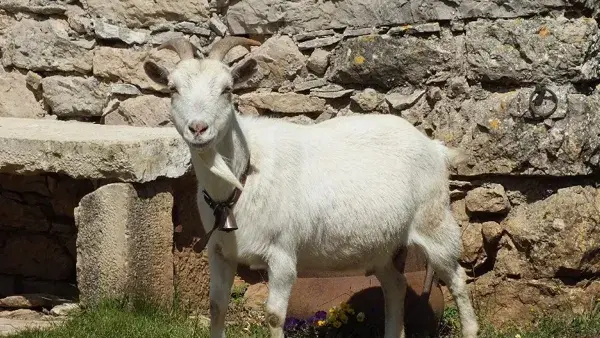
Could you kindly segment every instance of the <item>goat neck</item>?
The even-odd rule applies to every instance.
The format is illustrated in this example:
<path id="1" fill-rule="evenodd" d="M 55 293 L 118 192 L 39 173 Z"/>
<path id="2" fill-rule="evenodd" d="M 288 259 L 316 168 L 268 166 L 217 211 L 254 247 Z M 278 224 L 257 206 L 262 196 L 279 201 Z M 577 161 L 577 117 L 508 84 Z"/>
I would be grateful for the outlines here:
<path id="1" fill-rule="evenodd" d="M 210 196 L 216 201 L 225 201 L 231 196 L 235 188 L 242 190 L 244 189 L 240 181 L 245 172 L 250 172 L 249 164 L 250 154 L 245 137 L 240 126 L 237 114 L 233 114 L 231 125 L 228 131 L 214 148 L 201 152 L 191 147 L 191 157 L 198 184 L 205 189 Z"/>

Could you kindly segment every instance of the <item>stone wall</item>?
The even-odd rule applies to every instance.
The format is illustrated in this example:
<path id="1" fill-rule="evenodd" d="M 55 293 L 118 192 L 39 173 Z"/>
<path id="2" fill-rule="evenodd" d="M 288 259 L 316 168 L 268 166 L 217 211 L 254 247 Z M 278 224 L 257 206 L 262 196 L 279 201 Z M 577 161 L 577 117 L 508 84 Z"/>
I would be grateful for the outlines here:
<path id="1" fill-rule="evenodd" d="M 225 34 L 246 35 L 265 42 L 249 53 L 243 47 L 233 49 L 225 59 L 231 64 L 256 58 L 259 72 L 235 86 L 240 113 L 275 116 L 310 125 L 337 116 L 370 113 L 396 114 L 406 118 L 426 134 L 467 151 L 468 162 L 457 169 L 452 186 L 454 208 L 464 230 L 464 264 L 470 271 L 475 301 L 480 311 L 498 324 L 532 318 L 536 311 L 583 311 L 593 297 L 600 295 L 600 244 L 598 204 L 600 200 L 594 178 L 600 164 L 600 88 L 600 34 L 598 24 L 598 5 L 589 0 L 517 0 L 504 3 L 480 0 L 444 1 L 344 0 L 335 1 L 219 0 L 146 1 L 142 0 L 7 0 L 0 2 L 0 51 L 3 66 L 0 70 L 0 116 L 89 121 L 93 123 L 168 126 L 168 98 L 161 87 L 147 79 L 140 65 L 149 56 L 170 67 L 177 60 L 171 51 L 155 52 L 153 48 L 172 37 L 187 36 L 201 54 Z M 191 262 L 205 265 L 202 253 L 192 248 L 199 229 L 184 228 L 175 243 L 175 283 L 182 281 L 183 296 L 206 297 L 205 284 Z M 536 111 L 529 110 L 530 93 L 541 82 L 557 94 L 557 109 L 548 117 L 554 103 L 549 96 L 535 102 Z M 192 288 L 195 277 L 203 288 Z"/>
<path id="2" fill-rule="evenodd" d="M 76 263 L 75 243 L 77 230 L 75 226 L 73 211 L 83 196 L 93 190 L 93 183 L 77 181 L 60 175 L 47 175 L 30 177 L 0 174 L 0 257 L 0 297 L 15 294 L 44 292 L 70 298 L 77 295 L 77 288 L 75 267 Z"/>

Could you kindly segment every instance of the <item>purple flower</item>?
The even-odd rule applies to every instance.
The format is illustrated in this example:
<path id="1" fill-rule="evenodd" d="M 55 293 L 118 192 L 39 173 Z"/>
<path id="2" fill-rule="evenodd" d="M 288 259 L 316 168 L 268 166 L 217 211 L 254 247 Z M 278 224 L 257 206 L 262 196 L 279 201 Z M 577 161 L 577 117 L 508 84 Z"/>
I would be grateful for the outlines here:
<path id="1" fill-rule="evenodd" d="M 284 326 L 284 330 L 288 331 L 295 330 L 296 328 L 300 322 L 300 320 L 296 318 L 290 317 L 289 317 L 285 319 Z"/>
<path id="2" fill-rule="evenodd" d="M 327 315 L 328 314 L 324 311 L 319 311 L 315 313 L 314 318 L 317 320 L 315 321 L 321 320 L 325 320 Z"/>

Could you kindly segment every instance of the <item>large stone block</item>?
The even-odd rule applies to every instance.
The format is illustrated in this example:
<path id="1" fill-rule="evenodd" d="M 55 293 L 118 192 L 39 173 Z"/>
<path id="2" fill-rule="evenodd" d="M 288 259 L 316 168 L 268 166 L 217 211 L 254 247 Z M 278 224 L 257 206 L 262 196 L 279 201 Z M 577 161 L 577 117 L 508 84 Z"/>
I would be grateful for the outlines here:
<path id="1" fill-rule="evenodd" d="M 38 103 L 33 92 L 27 88 L 26 77 L 18 72 L 5 72 L 1 66 L 0 69 L 0 94 L 0 117 L 42 118 L 45 114 L 42 105 Z"/>
<path id="2" fill-rule="evenodd" d="M 161 177 L 179 177 L 188 171 L 190 158 L 189 149 L 174 128 L 152 128 L 121 126 L 109 126 L 75 122 L 6 118 L 0 118 L 0 125 L 0 163 L 0 172 L 24 175 L 33 175 L 46 172 L 59 173 L 78 179 L 108 179 L 129 182 L 148 182 Z"/>
<path id="3" fill-rule="evenodd" d="M 158 84 L 151 80 L 146 74 L 143 68 L 143 61 L 149 58 L 164 66 L 168 69 L 173 69 L 175 65 L 179 60 L 175 53 L 167 50 L 159 51 L 155 49 L 147 51 L 140 51 L 129 49 L 123 49 L 107 47 L 102 46 L 96 49 L 93 57 L 94 75 L 98 77 L 112 79 L 118 79 L 124 82 L 136 85 L 141 88 L 158 91 L 167 91 L 166 87 Z"/>
<path id="4" fill-rule="evenodd" d="M 120 103 L 118 108 L 114 111 L 106 115 L 104 119 L 104 124 L 115 125 L 128 125 L 137 126 L 156 127 L 170 125 L 170 99 L 166 98 L 149 95 L 145 95 L 125 100 Z"/>
<path id="5" fill-rule="evenodd" d="M 511 241 L 506 247 L 499 250 L 496 265 L 512 274 L 525 278 L 579 278 L 587 276 L 600 275 L 600 260 L 597 254 L 600 250 L 600 230 L 598 226 L 600 222 L 600 191 L 591 187 L 576 186 L 563 189 L 546 199 L 516 208 L 502 224 Z M 517 260 L 521 260 L 523 264 L 516 264 Z M 513 250 L 512 256 L 506 251 Z M 520 265 L 521 269 L 514 269 Z"/>
<path id="6" fill-rule="evenodd" d="M 3 57 L 2 61 L 4 66 L 10 66 L 37 71 L 54 71 L 88 73 L 92 70 L 92 49 L 94 42 L 85 40 L 72 40 L 69 35 L 69 28 L 66 21 L 56 20 L 37 21 L 29 19 L 23 19 L 13 25 L 10 29 L 7 40 L 8 44 L 3 49 Z"/>
<path id="7" fill-rule="evenodd" d="M 170 21 L 187 21 L 200 22 L 209 19 L 208 4 L 206 0 L 185 0 L 181 1 L 159 0 L 155 1 L 135 0 L 110 1 L 100 0 L 82 0 L 81 2 L 84 7 L 92 16 L 103 18 L 115 23 L 125 24 L 130 27 L 145 27 Z"/>
<path id="8" fill-rule="evenodd" d="M 457 146 L 465 150 L 470 157 L 465 164 L 458 167 L 458 174 L 473 175 L 493 173 L 502 174 L 533 174 L 563 176 L 591 174 L 600 163 L 598 152 L 600 142 L 596 136 L 600 133 L 598 110 L 600 109 L 600 95 L 569 94 L 574 90 L 567 86 L 551 86 L 558 96 L 558 106 L 556 111 L 549 119 L 543 120 L 529 110 L 529 96 L 534 88 L 522 88 L 513 91 L 488 93 L 476 98 L 472 98 L 462 101 L 458 107 L 449 100 L 439 101 L 424 120 L 432 126 L 432 136 L 453 146 Z M 548 98 L 541 110 L 546 110 L 554 104 Z"/>
<path id="9" fill-rule="evenodd" d="M 51 76 L 43 79 L 42 82 L 44 101 L 50 108 L 53 114 L 63 117 L 83 116 L 81 117 L 101 116 L 108 99 L 110 91 L 109 86 L 92 77 L 88 78 L 56 76 Z"/>
<path id="10" fill-rule="evenodd" d="M 598 79 L 599 61 L 594 55 L 600 50 L 600 38 L 598 34 L 598 24 L 594 19 L 588 18 L 569 19 L 562 17 L 555 19 L 551 18 L 523 19 L 489 21 L 479 20 L 466 25 L 466 48 L 471 78 L 476 80 L 512 82 L 537 82 L 548 79 L 558 82 L 591 80 Z"/>
<path id="11" fill-rule="evenodd" d="M 583 314 L 592 310 L 595 301 L 600 293 L 600 281 L 594 281 L 585 282 L 572 286 L 565 285 L 559 279 L 535 279 L 531 280 L 517 279 L 499 279 L 488 273 L 470 285 L 473 292 L 474 305 L 479 309 L 479 314 L 492 325 L 498 328 L 521 324 L 526 325 L 530 324 L 542 316 L 560 316 L 566 313 Z"/>
<path id="12" fill-rule="evenodd" d="M 345 40 L 331 57 L 331 65 L 328 76 L 330 80 L 342 84 L 349 84 L 372 85 L 388 88 L 406 84 L 420 84 L 433 81 L 443 81 L 460 73 L 462 64 L 461 37 L 432 37 L 428 39 L 418 38 L 414 36 L 396 37 L 370 35 Z"/>
<path id="13" fill-rule="evenodd" d="M 138 297 L 157 302 L 170 302 L 173 298 L 173 227 L 172 220 L 173 198 L 170 185 L 165 181 L 148 183 L 140 186 L 123 183 L 105 185 L 84 197 L 75 211 L 75 218 L 78 229 L 77 246 L 77 279 L 80 292 L 80 301 L 85 304 L 95 303 L 105 297 L 120 297 L 125 296 Z"/>
<path id="14" fill-rule="evenodd" d="M 261 88 L 270 87 L 277 88 L 283 85 L 287 80 L 291 80 L 306 64 L 306 58 L 300 51 L 292 39 L 287 36 L 277 36 L 269 38 L 260 47 L 256 48 L 239 63 L 246 62 L 250 57 L 258 62 L 255 70 L 251 75 L 235 85 L 236 89 Z"/>
<path id="15" fill-rule="evenodd" d="M 357 28 L 379 26 L 408 24 L 420 22 L 441 21 L 456 19 L 469 19 L 482 17 L 491 18 L 508 18 L 531 15 L 566 6 L 566 2 L 562 0 L 545 0 L 541 1 L 523 0 L 512 1 L 508 4 L 481 0 L 446 1 L 429 0 L 425 1 L 417 0 L 398 1 L 392 0 L 358 0 L 320 1 L 309 0 L 291 1 L 265 0 L 250 0 L 236 2 L 228 8 L 226 17 L 227 23 L 232 34 L 270 34 L 278 32 L 289 33 L 307 32 L 335 28 L 353 27 Z"/>
<path id="16" fill-rule="evenodd" d="M 237 2 L 229 7 L 226 18 L 231 32 L 235 34 L 269 34 L 277 32 L 292 33 L 304 32 L 335 28 L 354 27 L 358 28 L 365 27 L 407 24 L 421 22 L 483 17 L 498 18 L 508 18 L 535 14 L 566 5 L 564 0 L 548 0 L 540 1 L 522 0 L 512 1 L 509 5 L 481 0 L 454 1 L 450 2 L 430 0 L 424 1 L 411 0 L 407 1 L 379 0 L 344 0 L 331 2 L 327 1 L 322 2 L 310 0 L 293 1 L 283 2 L 275 0 L 251 0 Z"/>

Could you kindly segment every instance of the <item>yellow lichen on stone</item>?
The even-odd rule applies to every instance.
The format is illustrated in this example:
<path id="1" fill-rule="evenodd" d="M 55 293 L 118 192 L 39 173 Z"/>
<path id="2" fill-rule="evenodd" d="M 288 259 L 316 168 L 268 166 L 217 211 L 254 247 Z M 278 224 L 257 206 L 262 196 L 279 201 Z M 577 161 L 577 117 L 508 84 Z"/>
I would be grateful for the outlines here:
<path id="1" fill-rule="evenodd" d="M 489 125 L 491 129 L 496 130 L 499 128 L 501 121 L 496 118 L 489 120 Z"/>
<path id="2" fill-rule="evenodd" d="M 362 41 L 367 42 L 371 42 L 375 41 L 375 37 L 377 36 L 372 34 L 370 35 L 361 36 L 359 39 Z"/>
<path id="3" fill-rule="evenodd" d="M 354 58 L 354 63 L 357 65 L 362 65 L 365 61 L 366 60 L 363 56 L 359 55 Z"/>
<path id="4" fill-rule="evenodd" d="M 538 35 L 544 38 L 551 34 L 550 30 L 545 26 L 543 26 L 539 29 L 538 34 Z"/>

